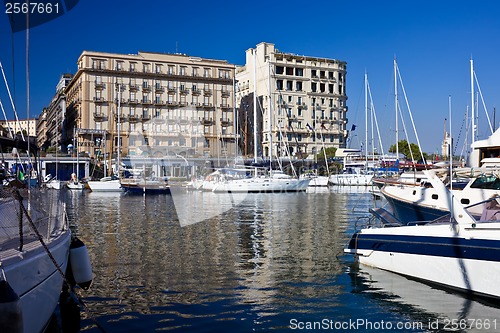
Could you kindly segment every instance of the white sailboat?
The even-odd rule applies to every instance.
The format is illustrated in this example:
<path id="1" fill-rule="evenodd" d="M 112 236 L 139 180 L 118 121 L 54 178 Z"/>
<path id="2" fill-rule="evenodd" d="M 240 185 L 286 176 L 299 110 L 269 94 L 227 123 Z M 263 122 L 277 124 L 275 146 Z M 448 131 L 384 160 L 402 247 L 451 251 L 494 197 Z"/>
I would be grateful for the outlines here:
<path id="1" fill-rule="evenodd" d="M 122 192 L 123 190 L 119 177 L 113 176 L 106 176 L 106 170 L 105 172 L 105 176 L 99 180 L 95 181 L 88 181 L 87 185 L 92 192 Z M 117 125 L 118 131 L 117 156 L 117 160 L 116 169 L 119 176 L 120 174 L 120 143 L 121 139 L 120 134 L 121 98 L 122 87 L 118 84 L 117 111 Z M 105 171 L 106 169 L 106 161 L 104 164 Z"/>
<path id="2" fill-rule="evenodd" d="M 72 190 L 83 190 L 86 186 L 78 180 L 79 176 L 79 157 L 78 142 L 78 138 L 76 138 L 76 143 L 75 141 L 76 149 L 76 173 L 72 173 L 70 181 L 66 184 L 67 187 Z M 74 133 L 73 137 L 75 138 L 76 131 L 74 129 Z"/>
<path id="3" fill-rule="evenodd" d="M 298 178 L 285 174 L 282 171 L 272 170 L 271 164 L 268 173 L 263 172 L 265 169 L 257 167 L 250 167 L 251 172 L 245 172 L 244 176 L 231 179 L 224 178 L 215 184 L 212 190 L 214 192 L 239 193 L 269 193 L 292 192 L 301 192 L 306 190 L 311 180 L 310 178 Z M 254 87 L 253 98 L 254 124 L 253 128 L 254 146 L 254 163 L 257 163 L 257 148 L 258 144 L 257 139 L 257 108 L 256 53 L 254 49 L 254 70 L 253 75 Z M 272 100 L 270 94 L 269 99 L 269 121 L 270 159 L 270 165 L 272 160 Z"/>
<path id="4" fill-rule="evenodd" d="M 365 153 L 364 151 L 365 159 L 361 161 L 358 157 L 362 150 L 350 149 L 338 149 L 336 152 L 336 157 L 343 157 L 343 172 L 339 174 L 330 175 L 329 182 L 334 185 L 355 186 L 366 186 L 371 184 L 373 176 L 373 172 L 368 172 L 368 96 L 368 80 L 366 72 L 365 74 L 364 82 L 365 84 Z"/>

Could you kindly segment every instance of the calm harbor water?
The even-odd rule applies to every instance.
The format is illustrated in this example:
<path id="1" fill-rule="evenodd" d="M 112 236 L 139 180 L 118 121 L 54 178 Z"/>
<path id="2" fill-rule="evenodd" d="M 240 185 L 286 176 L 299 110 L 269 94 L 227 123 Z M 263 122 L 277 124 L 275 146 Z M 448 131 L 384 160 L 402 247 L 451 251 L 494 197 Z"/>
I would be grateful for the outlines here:
<path id="1" fill-rule="evenodd" d="M 493 307 L 386 272 L 356 266 L 352 257 L 343 254 L 342 250 L 353 231 L 356 220 L 367 215 L 367 210 L 375 204 L 367 188 L 345 188 L 310 191 L 298 194 L 251 194 L 239 199 L 225 211 L 211 214 L 198 223 L 182 226 L 175 211 L 190 207 L 190 202 L 207 202 L 205 209 L 216 208 L 218 194 L 194 192 L 173 199 L 169 196 L 131 196 L 118 193 L 82 193 L 68 192 L 68 212 L 79 236 L 86 244 L 90 252 L 95 277 L 91 289 L 81 293 L 89 309 L 106 332 L 230 332 L 323 330 L 361 332 L 377 331 L 424 332 L 442 332 L 449 331 L 472 332 L 500 329 L 500 309 Z M 82 313 L 82 332 L 100 332 L 88 315 Z M 196 205 L 193 214 L 203 214 Z"/>

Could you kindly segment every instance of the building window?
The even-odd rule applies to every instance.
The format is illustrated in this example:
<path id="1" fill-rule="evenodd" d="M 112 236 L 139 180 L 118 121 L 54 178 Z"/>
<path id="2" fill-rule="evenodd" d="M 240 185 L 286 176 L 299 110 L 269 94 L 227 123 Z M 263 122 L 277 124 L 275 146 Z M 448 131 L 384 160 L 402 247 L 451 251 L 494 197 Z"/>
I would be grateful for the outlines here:
<path id="1" fill-rule="evenodd" d="M 303 68 L 296 68 L 295 71 L 295 75 L 298 76 L 303 77 L 304 72 Z"/>
<path id="2" fill-rule="evenodd" d="M 300 81 L 296 82 L 296 91 L 302 91 L 302 83 L 303 82 Z"/>
<path id="3" fill-rule="evenodd" d="M 168 71 L 166 72 L 170 75 L 176 74 L 175 73 L 175 71 L 174 66 L 168 66 Z"/>
<path id="4" fill-rule="evenodd" d="M 197 67 L 193 67 L 192 70 L 192 75 L 196 77 L 197 75 L 198 77 L 198 69 Z"/>
<path id="5" fill-rule="evenodd" d="M 317 88 L 317 84 L 313 82 L 311 84 L 311 90 L 312 92 L 316 92 Z"/>
<path id="6" fill-rule="evenodd" d="M 286 82 L 287 86 L 287 91 L 292 91 L 293 87 L 293 81 L 288 81 Z"/>
<path id="7" fill-rule="evenodd" d="M 150 73 L 150 64 L 143 64 L 143 72 L 146 73 Z"/>
<path id="8" fill-rule="evenodd" d="M 130 65 L 130 72 L 135 72 L 136 68 L 136 64 L 131 62 Z"/>
<path id="9" fill-rule="evenodd" d="M 131 116 L 135 115 L 135 107 L 130 107 L 130 115 L 133 115 Z"/>
<path id="10" fill-rule="evenodd" d="M 155 72 L 156 74 L 160 74 L 162 71 L 161 72 L 162 66 L 163 65 L 157 64 L 155 66 Z"/>
<path id="11" fill-rule="evenodd" d="M 279 75 L 283 74 L 284 72 L 284 67 L 282 66 L 276 66 L 276 74 Z"/>
<path id="12" fill-rule="evenodd" d="M 315 70 L 311 70 L 311 75 L 313 78 L 317 78 L 317 71 Z"/>
<path id="13" fill-rule="evenodd" d="M 325 84 L 324 83 L 320 83 L 320 92 L 324 93 L 325 91 Z"/>
<path id="14" fill-rule="evenodd" d="M 283 90 L 283 80 L 277 80 L 276 83 L 277 86 L 276 87 L 277 90 Z"/>
<path id="15" fill-rule="evenodd" d="M 334 72 L 331 71 L 327 73 L 329 74 L 328 78 L 331 80 L 335 79 L 334 78 Z"/>
<path id="16" fill-rule="evenodd" d="M 286 75 L 293 75 L 294 69 L 293 67 L 286 67 Z"/>
<path id="17" fill-rule="evenodd" d="M 180 67 L 180 75 L 186 75 L 186 67 Z"/>
<path id="18" fill-rule="evenodd" d="M 204 68 L 204 77 L 208 78 L 211 77 L 210 73 L 210 69 L 208 68 Z"/>

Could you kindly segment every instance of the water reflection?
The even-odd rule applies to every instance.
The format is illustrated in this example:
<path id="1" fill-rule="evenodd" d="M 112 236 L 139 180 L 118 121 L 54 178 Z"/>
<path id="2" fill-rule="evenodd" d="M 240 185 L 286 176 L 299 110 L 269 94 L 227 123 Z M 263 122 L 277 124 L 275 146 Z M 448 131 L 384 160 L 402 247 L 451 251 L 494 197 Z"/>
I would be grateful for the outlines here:
<path id="1" fill-rule="evenodd" d="M 230 330 L 249 331 L 254 329 L 287 328 L 290 316 L 318 310 L 329 311 L 344 287 L 335 284 L 335 276 L 342 273 L 342 264 L 335 258 L 345 244 L 348 221 L 348 197 L 321 193 L 249 194 L 236 206 L 201 223 L 180 227 L 172 196 L 127 196 L 111 193 L 87 193 L 75 200 L 73 216 L 77 224 L 78 232 L 89 248 L 94 266 L 95 278 L 91 291 L 85 294 L 87 302 L 107 331 L 124 331 L 186 328 L 194 330 L 211 325 L 213 331 Z M 83 330 L 96 330 L 87 319 Z M 197 192 L 192 195 L 214 196 L 218 194 Z"/>
<path id="2" fill-rule="evenodd" d="M 391 273 L 365 268 L 351 269 L 352 257 L 343 255 L 343 247 L 354 230 L 354 221 L 375 204 L 367 188 L 347 190 L 333 189 L 284 194 L 250 194 L 224 211 L 199 223 L 181 226 L 176 210 L 178 203 L 169 196 L 129 196 L 118 193 L 96 193 L 70 194 L 68 201 L 69 214 L 79 235 L 89 247 L 95 275 L 91 290 L 83 293 L 86 302 L 107 332 L 152 332 L 157 330 L 222 332 L 227 331 L 243 332 L 277 330 L 290 331 L 290 320 L 308 321 L 364 319 L 374 321 L 413 321 L 428 325 L 411 332 L 446 331 L 442 325 L 435 330 L 430 326 L 433 320 L 468 318 L 497 318 L 500 313 L 496 308 L 462 298 L 401 277 Z M 185 192 L 185 204 L 189 206 L 191 199 L 214 204 L 222 199 L 213 193 Z M 81 331 L 99 332 L 86 316 Z"/>
<path id="3" fill-rule="evenodd" d="M 397 274 L 365 266 L 359 266 L 353 265 L 350 275 L 352 279 L 354 293 L 368 298 L 382 307 L 390 307 L 392 311 L 407 314 L 408 321 L 421 323 L 421 330 L 433 332 L 444 332 L 457 331 L 466 332 L 487 331 L 492 330 L 497 332 L 500 328 L 500 322 L 497 318 L 500 314 L 500 309 L 497 305 L 485 303 L 465 297 L 461 294 L 439 288 L 406 278 Z"/>

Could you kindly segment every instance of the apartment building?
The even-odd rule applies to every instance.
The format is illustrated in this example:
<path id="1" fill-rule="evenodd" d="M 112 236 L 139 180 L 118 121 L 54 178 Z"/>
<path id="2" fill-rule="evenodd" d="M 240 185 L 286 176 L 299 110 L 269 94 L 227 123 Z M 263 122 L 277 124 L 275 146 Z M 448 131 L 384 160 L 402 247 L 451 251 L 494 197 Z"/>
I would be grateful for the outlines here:
<path id="1" fill-rule="evenodd" d="M 262 120 L 257 122 L 257 145 L 263 147 L 262 155 L 267 158 L 276 156 L 305 158 L 309 155 L 319 153 L 321 149 L 330 147 L 345 148 L 348 132 L 346 128 L 347 119 L 346 70 L 346 61 L 279 52 L 273 44 L 264 42 L 246 51 L 246 62 L 244 66 L 238 67 L 236 71 L 237 87 L 236 102 L 240 107 L 240 123 L 248 122 L 252 124 L 253 111 L 252 107 L 254 103 L 248 98 L 255 92 L 257 114 L 262 114 Z M 253 137 L 248 133 L 242 133 L 247 137 Z"/>
<path id="2" fill-rule="evenodd" d="M 234 114 L 234 81 L 235 67 L 226 61 L 201 58 L 180 54 L 171 54 L 144 52 L 136 54 L 120 54 L 84 51 L 78 59 L 78 70 L 64 92 L 66 100 L 65 125 L 67 129 L 75 129 L 79 150 L 93 156 L 106 153 L 116 155 L 119 148 L 122 155 L 157 156 L 178 155 L 194 157 L 199 156 L 221 156 L 234 154 L 235 149 Z"/>
<path id="3" fill-rule="evenodd" d="M 66 98 L 64 91 L 68 84 L 72 81 L 73 75 L 69 74 L 63 74 L 60 79 L 56 87 L 56 92 L 49 105 L 43 109 L 40 115 L 39 115 L 36 127 L 37 135 L 37 145 L 41 148 L 46 149 L 50 147 L 58 147 L 59 150 L 65 150 L 64 142 L 65 143 L 71 142 L 73 136 L 72 133 L 72 128 L 68 128 L 66 118 Z"/>
<path id="4" fill-rule="evenodd" d="M 29 119 L 31 120 L 23 119 L 18 120 L 20 121 L 14 120 L 0 121 L 0 126 L 4 129 L 3 136 L 7 136 L 14 135 L 21 132 L 25 135 L 29 133 L 29 136 L 35 137 L 37 132 L 36 129 L 36 119 Z"/>

